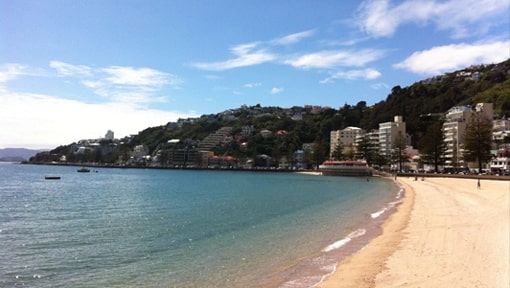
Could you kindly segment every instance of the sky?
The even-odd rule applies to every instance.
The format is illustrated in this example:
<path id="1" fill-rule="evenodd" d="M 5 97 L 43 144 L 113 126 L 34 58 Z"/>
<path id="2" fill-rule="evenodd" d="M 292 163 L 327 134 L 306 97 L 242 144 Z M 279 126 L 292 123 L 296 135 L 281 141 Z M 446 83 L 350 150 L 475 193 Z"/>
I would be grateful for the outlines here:
<path id="1" fill-rule="evenodd" d="M 117 0 L 68 1 L 64 0 L 0 0 L 0 147 L 53 148 L 86 139 L 101 138 L 111 129 L 117 138 L 137 133 L 148 127 L 158 126 L 184 118 L 216 113 L 246 105 L 278 106 L 282 108 L 309 105 L 331 106 L 336 109 L 363 101 L 371 105 L 386 99 L 392 88 L 398 85 L 405 87 L 423 79 L 475 65 L 498 63 L 510 58 L 510 5 L 508 0 L 369 0 L 365 1 L 337 0 L 242 0 Z"/>

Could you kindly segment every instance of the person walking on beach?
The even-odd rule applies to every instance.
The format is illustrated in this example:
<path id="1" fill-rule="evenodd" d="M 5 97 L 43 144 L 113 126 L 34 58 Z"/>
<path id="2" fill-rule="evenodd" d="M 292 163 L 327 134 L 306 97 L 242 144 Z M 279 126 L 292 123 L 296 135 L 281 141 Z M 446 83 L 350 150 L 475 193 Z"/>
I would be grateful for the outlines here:
<path id="1" fill-rule="evenodd" d="M 481 189 L 481 185 L 479 177 L 477 180 L 477 188 L 478 190 Z"/>

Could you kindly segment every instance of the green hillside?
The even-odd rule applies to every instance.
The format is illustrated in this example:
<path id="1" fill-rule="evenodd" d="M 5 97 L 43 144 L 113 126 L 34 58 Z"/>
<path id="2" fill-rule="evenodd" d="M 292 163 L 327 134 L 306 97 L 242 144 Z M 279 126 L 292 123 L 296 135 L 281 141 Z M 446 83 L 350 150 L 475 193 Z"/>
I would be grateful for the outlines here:
<path id="1" fill-rule="evenodd" d="M 408 87 L 403 88 L 399 86 L 394 87 L 387 99 L 376 104 L 365 113 L 359 127 L 366 129 L 378 128 L 378 123 L 390 121 L 395 114 L 403 116 L 408 131 L 412 136 L 412 142 L 415 146 L 428 123 L 419 117 L 431 113 L 444 113 L 453 106 L 462 105 L 473 105 L 480 102 L 494 103 L 494 108 L 499 117 L 510 117 L 510 59 L 499 64 L 491 65 L 483 65 L 464 69 L 418 82 Z M 480 75 L 478 80 L 473 80 L 475 75 Z"/>

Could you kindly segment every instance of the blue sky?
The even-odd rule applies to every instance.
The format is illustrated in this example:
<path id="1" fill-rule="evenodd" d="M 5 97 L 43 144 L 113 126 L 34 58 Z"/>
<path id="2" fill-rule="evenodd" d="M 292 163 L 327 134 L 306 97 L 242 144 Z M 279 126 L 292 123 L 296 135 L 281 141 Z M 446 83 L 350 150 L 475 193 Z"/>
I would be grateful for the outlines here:
<path id="1" fill-rule="evenodd" d="M 395 85 L 406 86 L 425 78 L 477 64 L 497 63 L 510 58 L 510 9 L 508 0 L 453 0 L 431 1 L 420 0 L 316 1 L 216 0 L 120 1 L 52 1 L 0 0 L 0 148 L 11 147 L 50 148 L 82 139 L 102 137 L 109 128 L 119 137 L 135 134 L 147 127 L 162 125 L 178 119 L 216 113 L 243 105 L 255 105 L 289 107 L 309 104 L 336 107 L 365 101 L 370 105 L 385 99 Z"/>

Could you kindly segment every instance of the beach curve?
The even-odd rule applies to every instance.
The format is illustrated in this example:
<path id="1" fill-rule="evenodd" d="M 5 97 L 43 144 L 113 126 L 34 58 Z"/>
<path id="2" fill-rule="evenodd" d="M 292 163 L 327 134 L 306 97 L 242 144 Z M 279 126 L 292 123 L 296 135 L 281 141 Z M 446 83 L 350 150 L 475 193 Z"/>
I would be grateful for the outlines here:
<path id="1" fill-rule="evenodd" d="M 365 248 L 343 261 L 332 275 L 317 287 L 327 288 L 332 287 L 438 287 L 450 284 L 459 287 L 509 287 L 510 259 L 510 216 L 509 207 L 510 181 L 482 180 L 480 190 L 476 186 L 477 179 L 436 178 L 426 178 L 422 181 L 400 176 L 398 182 L 402 184 L 406 191 L 403 203 L 397 207 L 397 212 L 390 216 L 383 226 L 383 233 L 372 241 Z"/>

